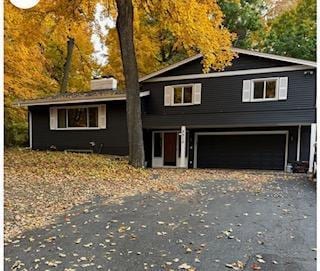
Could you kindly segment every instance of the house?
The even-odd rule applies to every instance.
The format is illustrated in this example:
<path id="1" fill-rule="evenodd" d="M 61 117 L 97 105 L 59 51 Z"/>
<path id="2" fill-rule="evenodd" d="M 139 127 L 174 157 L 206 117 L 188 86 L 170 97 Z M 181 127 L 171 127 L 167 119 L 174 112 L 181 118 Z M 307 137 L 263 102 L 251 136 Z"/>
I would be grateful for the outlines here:
<path id="1" fill-rule="evenodd" d="M 308 161 L 311 169 L 313 163 L 316 135 L 316 63 L 309 61 L 234 48 L 239 57 L 234 59 L 231 66 L 220 72 L 213 71 L 203 74 L 201 65 L 202 55 L 197 55 L 140 78 L 141 89 L 142 115 L 146 160 L 146 165 L 152 167 L 226 168 L 286 170 L 288 164 L 297 161 Z M 111 77 L 92 81 L 92 91 L 80 94 L 61 94 L 54 97 L 18 102 L 22 106 L 27 106 L 29 111 L 30 147 L 34 149 L 45 150 L 52 148 L 60 150 L 91 150 L 95 152 L 122 155 L 128 155 L 125 95 L 116 90 L 116 80 Z"/>

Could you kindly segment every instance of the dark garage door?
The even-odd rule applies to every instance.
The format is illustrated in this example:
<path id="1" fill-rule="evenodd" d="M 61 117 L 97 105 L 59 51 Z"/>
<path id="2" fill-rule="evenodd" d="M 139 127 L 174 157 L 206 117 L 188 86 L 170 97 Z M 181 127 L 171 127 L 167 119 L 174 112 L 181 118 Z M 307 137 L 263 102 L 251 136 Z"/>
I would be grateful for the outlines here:
<path id="1" fill-rule="evenodd" d="M 197 156 L 197 168 L 222 168 L 245 169 L 265 169 L 284 170 L 285 154 L 286 134 L 270 134 L 258 135 L 198 135 Z"/>

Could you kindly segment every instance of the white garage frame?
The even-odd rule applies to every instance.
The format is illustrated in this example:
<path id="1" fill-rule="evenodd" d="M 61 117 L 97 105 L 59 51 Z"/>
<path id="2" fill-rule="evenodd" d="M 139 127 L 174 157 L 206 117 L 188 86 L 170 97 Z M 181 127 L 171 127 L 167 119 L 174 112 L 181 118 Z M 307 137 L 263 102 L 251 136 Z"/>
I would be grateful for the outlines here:
<path id="1" fill-rule="evenodd" d="M 239 131 L 219 132 L 196 132 L 195 134 L 194 147 L 194 168 L 197 168 L 197 164 L 198 144 L 198 137 L 202 135 L 274 135 L 272 134 L 286 135 L 285 150 L 285 154 L 284 171 L 286 171 L 288 159 L 288 149 L 289 131 L 287 130 L 273 130 L 271 131 Z"/>

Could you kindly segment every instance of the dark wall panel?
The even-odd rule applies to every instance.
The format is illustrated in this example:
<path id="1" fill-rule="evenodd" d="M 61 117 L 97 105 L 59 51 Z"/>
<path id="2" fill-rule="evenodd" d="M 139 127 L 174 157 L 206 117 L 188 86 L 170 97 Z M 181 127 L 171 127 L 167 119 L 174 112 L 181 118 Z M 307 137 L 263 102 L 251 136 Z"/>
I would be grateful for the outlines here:
<path id="1" fill-rule="evenodd" d="M 101 147 L 101 153 L 105 153 L 119 155 L 128 155 L 128 143 L 126 119 L 126 113 L 125 104 L 122 100 L 121 102 L 110 102 L 106 103 L 107 107 L 107 129 L 95 130 L 50 130 L 49 123 L 49 106 L 43 106 L 31 107 L 30 109 L 32 113 L 33 125 L 32 136 L 33 134 L 33 148 L 36 149 L 43 150 L 50 149 L 51 146 L 55 146 L 58 150 L 73 149 L 91 149 L 90 142 L 95 142 L 96 146 L 93 150 L 98 153 Z"/>
<path id="2" fill-rule="evenodd" d="M 301 129 L 301 139 L 300 160 L 303 161 L 309 161 L 310 147 L 310 140 L 311 126 L 302 126 Z"/>
<path id="3" fill-rule="evenodd" d="M 198 123 L 202 125 L 213 125 L 262 124 L 295 123 L 308 123 L 315 122 L 315 94 L 316 88 L 315 75 L 305 75 L 303 70 L 287 72 L 240 76 L 187 80 L 147 83 L 143 84 L 143 89 L 151 91 L 146 111 L 143 117 L 145 126 L 150 127 L 159 123 L 163 128 L 166 125 L 171 126 L 184 124 L 191 125 Z M 262 102 L 254 102 L 242 103 L 242 84 L 243 80 L 258 78 L 266 78 L 276 76 L 289 76 L 288 95 L 287 100 Z M 164 86 L 184 83 L 202 83 L 202 100 L 200 105 L 172 107 L 168 106 L 164 107 Z"/>

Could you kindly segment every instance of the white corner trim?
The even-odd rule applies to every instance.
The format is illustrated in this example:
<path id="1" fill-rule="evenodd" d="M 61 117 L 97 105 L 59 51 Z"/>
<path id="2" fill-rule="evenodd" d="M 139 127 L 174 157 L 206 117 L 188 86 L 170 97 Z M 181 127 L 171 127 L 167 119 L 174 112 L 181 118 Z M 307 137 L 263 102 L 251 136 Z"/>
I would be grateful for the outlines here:
<path id="1" fill-rule="evenodd" d="M 83 97 L 77 98 L 63 99 L 54 101 L 54 100 L 43 99 L 26 101 L 19 102 L 15 103 L 19 106 L 26 106 L 47 105 L 64 104 L 85 103 L 91 103 L 96 102 L 111 101 L 126 100 L 126 95 L 117 95 L 119 96 L 112 97 L 108 96 L 96 97 L 89 97 L 85 98 Z M 144 97 L 150 95 L 150 91 L 143 91 L 145 92 L 140 92 L 140 97 Z"/>
<path id="2" fill-rule="evenodd" d="M 146 80 L 145 82 L 152 82 L 173 81 L 178 80 L 199 79 L 207 78 L 220 77 L 233 76 L 244 75 L 248 75 L 259 74 L 270 73 L 283 72 L 292 71 L 305 70 L 312 69 L 308 66 L 302 65 L 290 65 L 292 66 L 276 67 L 269 68 L 253 69 L 242 70 L 232 71 L 221 72 L 207 73 L 196 74 L 182 75 L 176 76 L 158 77 Z"/>
<path id="3" fill-rule="evenodd" d="M 29 147 L 31 150 L 33 145 L 32 142 L 33 144 L 32 139 L 32 113 L 33 112 L 29 111 Z"/>
<path id="4" fill-rule="evenodd" d="M 285 152 L 284 171 L 286 171 L 288 160 L 288 150 L 289 132 L 286 130 L 273 130 L 269 131 L 240 131 L 220 132 L 201 132 L 195 133 L 194 146 L 194 168 L 197 168 L 198 141 L 198 137 L 202 135 L 256 135 L 277 134 L 282 134 L 286 135 L 285 150 Z"/>
<path id="5" fill-rule="evenodd" d="M 310 138 L 310 146 L 309 163 L 309 173 L 311 173 L 313 172 L 314 162 L 314 158 L 316 142 L 316 128 L 317 124 L 316 123 L 312 123 L 311 125 Z"/>

